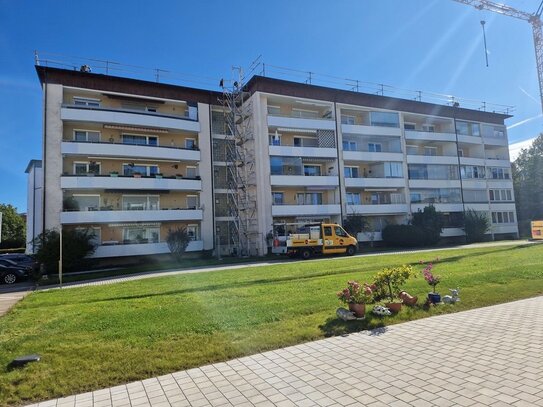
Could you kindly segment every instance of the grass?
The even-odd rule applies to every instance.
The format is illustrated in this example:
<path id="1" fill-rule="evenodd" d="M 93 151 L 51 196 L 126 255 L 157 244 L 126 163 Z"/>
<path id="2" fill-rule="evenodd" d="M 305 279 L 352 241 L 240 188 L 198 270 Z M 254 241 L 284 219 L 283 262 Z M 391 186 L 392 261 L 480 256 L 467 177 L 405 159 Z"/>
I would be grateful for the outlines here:
<path id="1" fill-rule="evenodd" d="M 515 246 L 508 246 L 351 258 L 340 257 L 321 261 L 298 262 L 217 272 L 171 276 L 111 285 L 32 293 L 0 321 L 0 406 L 14 405 L 87 391 L 325 337 L 378 327 L 439 314 L 459 311 L 543 294 L 543 245 Z M 365 321 L 344 323 L 334 316 L 339 304 L 334 295 L 350 279 L 369 282 L 381 267 L 410 263 L 420 270 L 419 260 L 432 260 L 437 256 L 441 257 L 434 270 L 443 278 L 437 290 L 446 293 L 448 288 L 461 287 L 461 302 L 453 306 L 439 306 L 426 311 L 421 307 L 402 310 L 398 315 L 382 319 L 369 315 Z M 30 353 L 39 353 L 43 360 L 20 370 L 8 370 L 6 366 L 13 357 Z M 404 287 L 413 294 L 423 298 L 430 289 L 420 276 Z"/>

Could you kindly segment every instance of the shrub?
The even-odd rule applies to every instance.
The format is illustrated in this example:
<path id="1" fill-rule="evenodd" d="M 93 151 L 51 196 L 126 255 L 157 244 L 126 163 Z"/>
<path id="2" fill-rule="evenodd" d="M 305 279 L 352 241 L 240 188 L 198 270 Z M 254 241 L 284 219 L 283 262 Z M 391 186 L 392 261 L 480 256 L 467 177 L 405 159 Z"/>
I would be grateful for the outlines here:
<path id="1" fill-rule="evenodd" d="M 465 214 L 465 222 L 464 229 L 468 242 L 479 242 L 485 240 L 485 234 L 490 228 L 490 222 L 487 214 L 483 212 L 478 212 L 470 208 Z"/>
<path id="2" fill-rule="evenodd" d="M 391 302 L 398 297 L 402 287 L 410 277 L 415 275 L 412 267 L 408 265 L 401 266 L 390 268 L 385 268 L 377 274 L 374 284 L 375 288 L 374 293 L 375 300 L 380 300 L 387 297 Z"/>
<path id="3" fill-rule="evenodd" d="M 69 272 L 79 270 L 86 262 L 85 257 L 94 252 L 95 248 L 93 241 L 95 237 L 94 232 L 90 229 L 64 230 L 62 238 L 63 246 L 63 271 Z M 48 274 L 58 272 L 58 265 L 60 257 L 60 235 L 58 231 L 50 228 L 34 239 L 33 243 L 36 251 L 34 256 L 38 262 L 44 264 Z"/>
<path id="4" fill-rule="evenodd" d="M 350 215 L 343 219 L 343 228 L 352 236 L 356 238 L 358 233 L 363 231 L 368 228 L 368 223 L 365 217 L 361 215 L 357 214 L 352 214 L 354 215 Z"/>
<path id="5" fill-rule="evenodd" d="M 433 204 L 425 207 L 422 212 L 419 208 L 418 212 L 413 214 L 413 218 L 411 224 L 424 230 L 424 245 L 436 245 L 440 239 L 441 232 L 445 223 L 443 215 L 434 208 Z"/>
<path id="6" fill-rule="evenodd" d="M 181 261 L 187 247 L 191 239 L 185 227 L 181 227 L 174 230 L 169 229 L 166 241 L 171 253 L 177 261 Z"/>
<path id="7" fill-rule="evenodd" d="M 426 237 L 424 236 L 425 232 L 423 229 L 412 225 L 387 225 L 382 232 L 382 238 L 385 243 L 390 246 L 409 247 L 415 247 L 424 245 Z"/>

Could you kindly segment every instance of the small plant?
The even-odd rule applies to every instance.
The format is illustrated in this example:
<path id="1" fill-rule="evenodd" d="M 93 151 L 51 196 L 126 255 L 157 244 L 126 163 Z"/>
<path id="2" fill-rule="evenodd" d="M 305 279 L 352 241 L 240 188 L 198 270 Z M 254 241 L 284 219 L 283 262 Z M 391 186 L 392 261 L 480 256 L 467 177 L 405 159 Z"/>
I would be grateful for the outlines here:
<path id="1" fill-rule="evenodd" d="M 396 297 L 397 298 L 403 286 L 410 277 L 415 275 L 412 267 L 408 265 L 402 265 L 402 266 L 391 268 L 385 268 L 377 274 L 374 284 L 376 288 L 374 298 L 378 301 L 387 297 L 388 297 L 392 303 Z"/>
<path id="2" fill-rule="evenodd" d="M 435 295 L 436 291 L 436 287 L 439 283 L 441 279 L 440 276 L 435 275 L 430 271 L 434 268 L 432 263 L 428 263 L 426 267 L 424 268 L 423 273 L 424 278 L 429 285 L 433 287 L 433 292 Z"/>
<path id="3" fill-rule="evenodd" d="M 367 285 L 361 286 L 358 282 L 354 281 L 349 281 L 346 288 L 336 294 L 339 300 L 346 304 L 365 304 L 371 301 L 372 297 L 372 292 L 371 288 Z"/>
<path id="4" fill-rule="evenodd" d="M 191 241 L 191 237 L 185 227 L 181 227 L 173 230 L 168 230 L 168 234 L 166 239 L 169 249 L 171 253 L 178 262 L 181 261 L 186 249 Z"/>

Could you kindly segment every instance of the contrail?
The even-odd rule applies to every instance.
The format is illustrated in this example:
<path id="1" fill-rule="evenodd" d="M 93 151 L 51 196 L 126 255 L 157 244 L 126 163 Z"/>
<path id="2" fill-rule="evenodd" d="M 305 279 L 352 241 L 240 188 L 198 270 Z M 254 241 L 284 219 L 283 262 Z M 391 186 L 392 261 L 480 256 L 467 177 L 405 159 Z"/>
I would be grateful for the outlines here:
<path id="1" fill-rule="evenodd" d="M 532 117 L 513 124 L 512 125 L 507 127 L 507 130 L 513 129 L 514 128 L 525 124 L 541 117 L 543 117 L 543 114 L 539 114 L 537 115 Z"/>
<path id="2" fill-rule="evenodd" d="M 538 104 L 542 103 L 540 102 L 542 101 L 538 99 L 533 96 L 526 91 L 526 90 L 519 86 L 519 89 L 527 96 Z"/>

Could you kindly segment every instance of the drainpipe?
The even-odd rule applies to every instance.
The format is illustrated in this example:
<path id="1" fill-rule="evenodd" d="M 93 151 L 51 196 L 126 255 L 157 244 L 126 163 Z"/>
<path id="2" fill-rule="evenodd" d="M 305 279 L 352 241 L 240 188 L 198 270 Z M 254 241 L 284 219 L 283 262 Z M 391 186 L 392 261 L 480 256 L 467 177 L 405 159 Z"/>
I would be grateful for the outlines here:
<path id="1" fill-rule="evenodd" d="M 461 160 L 459 154 L 458 155 L 459 145 L 458 134 L 456 121 L 457 109 L 459 106 L 459 102 L 454 102 L 453 107 L 453 118 L 455 134 L 456 144 L 457 155 L 458 167 L 458 173 L 460 182 L 461 194 L 462 210 L 463 216 L 464 234 L 464 238 L 466 244 L 467 242 L 467 236 L 465 228 L 465 203 L 464 198 L 463 183 L 461 169 Z"/>

